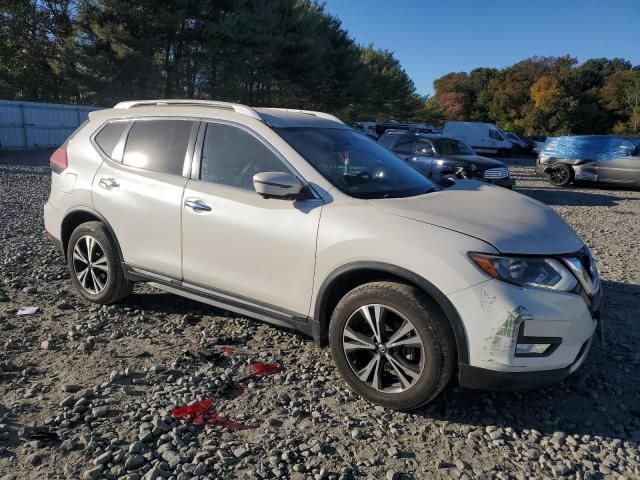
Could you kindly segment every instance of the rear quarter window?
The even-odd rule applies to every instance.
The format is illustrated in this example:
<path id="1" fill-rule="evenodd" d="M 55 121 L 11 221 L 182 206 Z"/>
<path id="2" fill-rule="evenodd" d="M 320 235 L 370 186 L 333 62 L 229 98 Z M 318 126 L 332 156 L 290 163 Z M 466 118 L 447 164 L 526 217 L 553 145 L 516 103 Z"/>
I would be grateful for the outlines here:
<path id="1" fill-rule="evenodd" d="M 114 149 L 124 130 L 128 123 L 127 121 L 116 121 L 105 124 L 94 138 L 95 142 L 105 155 L 111 157 Z"/>
<path id="2" fill-rule="evenodd" d="M 189 120 L 136 120 L 128 134 L 124 152 L 123 161 L 125 165 L 166 174 L 182 175 L 183 167 L 191 133 L 194 122 Z"/>

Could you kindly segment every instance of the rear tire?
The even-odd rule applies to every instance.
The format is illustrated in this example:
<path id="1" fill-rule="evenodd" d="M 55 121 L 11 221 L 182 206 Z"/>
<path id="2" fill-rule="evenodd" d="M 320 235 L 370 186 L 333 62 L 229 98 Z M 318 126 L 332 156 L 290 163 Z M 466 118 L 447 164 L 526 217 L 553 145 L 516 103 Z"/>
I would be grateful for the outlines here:
<path id="1" fill-rule="evenodd" d="M 110 304 L 115 303 L 125 298 L 131 293 L 132 285 L 126 278 L 118 248 L 105 225 L 97 221 L 91 221 L 79 225 L 72 233 L 67 246 L 67 262 L 72 281 L 79 294 L 86 299 L 94 303 L 103 304 Z"/>
<path id="2" fill-rule="evenodd" d="M 551 169 L 549 173 L 549 182 L 553 185 L 559 187 L 566 187 L 573 181 L 574 177 L 574 173 L 573 169 L 569 166 L 564 164 L 560 164 Z"/>
<path id="3" fill-rule="evenodd" d="M 351 390 L 373 403 L 398 410 L 413 410 L 434 399 L 448 384 L 454 372 L 455 345 L 446 320 L 438 306 L 420 290 L 414 286 L 391 282 L 373 282 L 359 286 L 344 296 L 335 308 L 330 321 L 329 334 L 332 355 L 341 374 Z"/>

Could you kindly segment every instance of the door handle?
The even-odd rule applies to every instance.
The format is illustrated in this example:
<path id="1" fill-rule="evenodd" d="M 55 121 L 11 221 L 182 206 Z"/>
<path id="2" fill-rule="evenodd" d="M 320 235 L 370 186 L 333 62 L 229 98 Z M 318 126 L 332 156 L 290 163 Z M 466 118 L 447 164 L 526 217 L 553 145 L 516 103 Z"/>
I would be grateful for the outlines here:
<path id="1" fill-rule="evenodd" d="M 184 206 L 189 208 L 193 210 L 194 212 L 199 213 L 208 212 L 212 211 L 212 207 L 205 202 L 204 200 L 196 198 L 190 197 L 185 200 Z"/>
<path id="2" fill-rule="evenodd" d="M 109 190 L 116 188 L 120 186 L 115 179 L 116 178 L 110 177 L 101 177 L 99 181 L 99 185 L 103 188 Z"/>

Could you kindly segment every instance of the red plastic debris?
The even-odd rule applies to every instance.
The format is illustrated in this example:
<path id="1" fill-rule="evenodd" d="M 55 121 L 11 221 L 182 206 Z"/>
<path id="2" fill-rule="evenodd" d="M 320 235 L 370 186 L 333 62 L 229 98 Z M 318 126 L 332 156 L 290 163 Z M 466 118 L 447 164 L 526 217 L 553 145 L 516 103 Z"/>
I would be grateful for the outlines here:
<path id="1" fill-rule="evenodd" d="M 222 424 L 222 427 L 227 429 L 236 431 L 245 430 L 252 428 L 251 426 L 239 422 L 228 420 Z"/>
<path id="2" fill-rule="evenodd" d="M 230 420 L 216 413 L 213 407 L 214 401 L 211 397 L 204 400 L 195 402 L 191 404 L 176 407 L 170 412 L 174 418 L 183 420 L 197 426 L 202 425 L 218 425 L 223 428 L 231 430 L 244 430 L 252 427 L 242 423 Z M 234 384 L 226 384 L 224 390 L 220 390 L 219 393 L 230 388 L 238 389 L 242 390 L 244 387 L 243 383 L 260 376 L 274 374 L 283 370 L 281 366 L 276 363 L 270 363 L 256 362 L 250 364 L 251 372 L 243 378 L 237 379 Z M 229 357 L 233 356 L 238 351 L 232 346 L 228 345 L 222 350 L 223 354 Z"/>
<path id="3" fill-rule="evenodd" d="M 207 399 L 188 405 L 180 406 L 173 409 L 171 413 L 173 417 L 187 421 L 197 426 L 205 424 L 210 425 L 219 425 L 230 430 L 244 430 L 252 427 L 241 423 L 229 420 L 222 416 L 217 414 L 213 409 L 213 399 Z"/>
<path id="4" fill-rule="evenodd" d="M 265 363 L 258 362 L 250 364 L 252 371 L 251 377 L 257 377 L 257 376 L 273 374 L 278 372 L 282 369 L 278 364 L 274 363 Z"/>
<path id="5" fill-rule="evenodd" d="M 201 401 L 193 403 L 193 404 L 176 407 L 173 409 L 171 413 L 174 418 L 185 419 L 205 414 L 213 405 L 213 399 L 206 399 Z"/>
<path id="6" fill-rule="evenodd" d="M 203 415 L 198 415 L 192 420 L 193 425 L 201 425 L 204 423 L 204 419 Z"/>

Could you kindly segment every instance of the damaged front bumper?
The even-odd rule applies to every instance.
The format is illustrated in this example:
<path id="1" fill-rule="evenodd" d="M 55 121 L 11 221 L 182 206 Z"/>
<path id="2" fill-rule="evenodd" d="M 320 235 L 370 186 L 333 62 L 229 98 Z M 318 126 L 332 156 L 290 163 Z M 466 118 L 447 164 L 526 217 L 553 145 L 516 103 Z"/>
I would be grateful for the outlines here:
<path id="1" fill-rule="evenodd" d="M 578 368 L 586 358 L 598 323 L 600 291 L 596 297 L 597 301 L 586 302 L 583 295 L 535 288 L 524 288 L 492 279 L 448 296 L 464 321 L 469 345 L 469 363 L 459 365 L 459 380 L 461 385 L 473 388 L 502 389 L 535 388 L 560 381 Z"/>
<path id="2" fill-rule="evenodd" d="M 502 391 L 521 390 L 541 388 L 559 383 L 580 367 L 586 359 L 594 337 L 590 337 L 583 345 L 574 363 L 564 368 L 536 371 L 527 371 L 509 372 L 486 369 L 465 364 L 459 364 L 458 380 L 460 385 L 469 388 Z"/>

